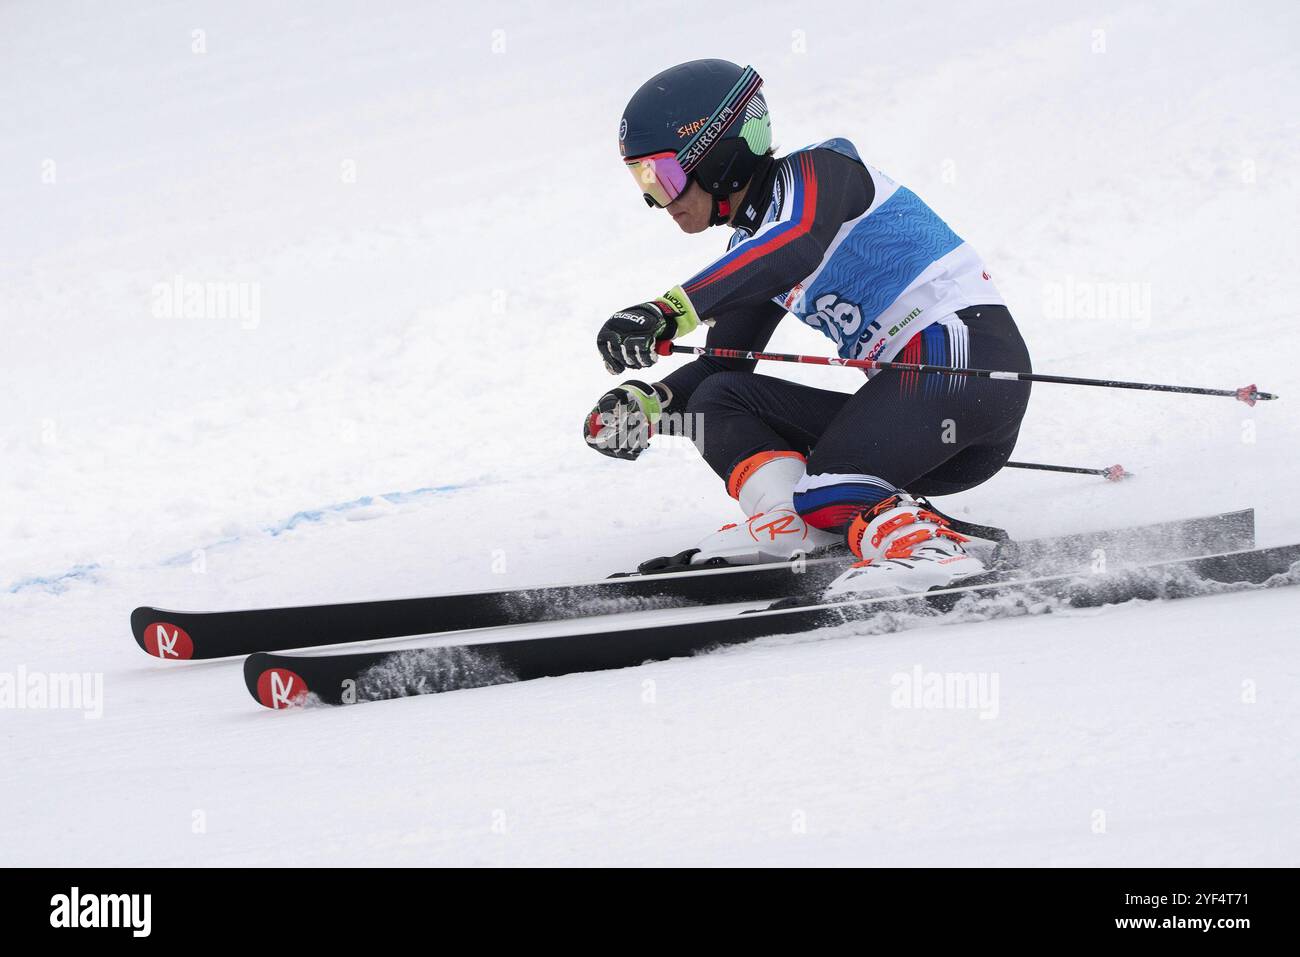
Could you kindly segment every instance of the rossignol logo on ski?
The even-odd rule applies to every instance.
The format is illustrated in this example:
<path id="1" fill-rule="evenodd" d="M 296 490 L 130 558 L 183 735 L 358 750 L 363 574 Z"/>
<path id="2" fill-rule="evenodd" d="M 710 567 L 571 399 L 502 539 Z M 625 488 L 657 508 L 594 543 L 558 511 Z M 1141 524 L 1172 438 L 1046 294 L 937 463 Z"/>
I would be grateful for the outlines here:
<path id="1" fill-rule="evenodd" d="M 192 658 L 194 653 L 193 641 L 186 631 L 178 626 L 167 622 L 156 622 L 148 625 L 144 633 L 145 650 L 150 654 L 160 658 L 183 660 Z"/>
<path id="2" fill-rule="evenodd" d="M 151 912 L 152 896 L 146 893 L 96 894 L 84 894 L 74 885 L 67 894 L 56 894 L 51 899 L 50 926 L 57 929 L 102 928 L 129 928 L 135 938 L 149 937 L 151 931 Z"/>
<path id="3" fill-rule="evenodd" d="M 258 697 L 261 704 L 272 709 L 282 709 L 302 704 L 309 690 L 303 678 L 291 670 L 283 668 L 269 668 L 260 675 L 257 685 Z"/>

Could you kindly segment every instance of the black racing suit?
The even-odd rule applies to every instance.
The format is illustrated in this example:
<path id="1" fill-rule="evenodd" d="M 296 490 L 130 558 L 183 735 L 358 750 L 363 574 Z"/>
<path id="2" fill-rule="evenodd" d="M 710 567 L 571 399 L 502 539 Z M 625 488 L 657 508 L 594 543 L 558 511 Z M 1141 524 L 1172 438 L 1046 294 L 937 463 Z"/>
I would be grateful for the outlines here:
<path id="1" fill-rule="evenodd" d="M 744 198 L 729 252 L 683 285 L 701 318 L 714 321 L 706 345 L 761 351 L 788 310 L 833 338 L 843 357 L 1030 372 L 1029 355 L 1019 332 L 974 252 L 911 193 L 861 162 L 845 141 L 831 141 L 832 148 L 814 148 L 761 164 Z M 794 505 L 812 525 L 831 530 L 843 530 L 856 512 L 900 489 L 927 495 L 952 494 L 985 482 L 1003 466 L 1013 450 L 1029 396 L 1028 383 L 879 371 L 852 393 L 818 389 L 754 373 L 755 362 L 701 357 L 662 379 L 672 394 L 666 431 L 683 431 L 683 412 L 708 464 L 725 480 L 755 454 L 789 449 L 807 457 L 807 474 L 795 490 Z M 827 372 L 828 376 L 852 377 L 849 371 Z"/>

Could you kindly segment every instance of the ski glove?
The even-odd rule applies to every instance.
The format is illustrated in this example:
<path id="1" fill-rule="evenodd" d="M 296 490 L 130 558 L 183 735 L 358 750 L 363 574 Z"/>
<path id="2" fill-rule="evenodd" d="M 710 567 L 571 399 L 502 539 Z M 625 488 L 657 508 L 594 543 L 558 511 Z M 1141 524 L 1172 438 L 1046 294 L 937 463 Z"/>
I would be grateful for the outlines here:
<path id="1" fill-rule="evenodd" d="M 615 313 L 605 322 L 597 336 L 597 346 L 607 369 L 612 374 L 619 374 L 629 368 L 638 369 L 647 368 L 657 361 L 656 344 L 659 340 L 676 338 L 687 334 L 698 326 L 700 320 L 684 291 L 678 286 L 666 293 L 661 298 L 629 307 Z"/>
<path id="2" fill-rule="evenodd" d="M 647 447 L 671 394 L 667 387 L 661 384 L 653 386 L 632 379 L 605 393 L 584 420 L 583 435 L 588 445 L 603 454 L 620 459 L 635 460 Z"/>

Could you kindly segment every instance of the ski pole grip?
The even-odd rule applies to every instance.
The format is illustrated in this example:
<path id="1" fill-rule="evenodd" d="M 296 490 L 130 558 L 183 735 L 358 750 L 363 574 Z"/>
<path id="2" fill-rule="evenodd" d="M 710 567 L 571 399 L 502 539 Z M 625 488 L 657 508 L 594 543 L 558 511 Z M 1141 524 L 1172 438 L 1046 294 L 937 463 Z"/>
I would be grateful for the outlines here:
<path id="1" fill-rule="evenodd" d="M 673 343 L 671 339 L 665 339 L 656 341 L 655 350 L 660 356 L 668 356 L 673 354 Z"/>

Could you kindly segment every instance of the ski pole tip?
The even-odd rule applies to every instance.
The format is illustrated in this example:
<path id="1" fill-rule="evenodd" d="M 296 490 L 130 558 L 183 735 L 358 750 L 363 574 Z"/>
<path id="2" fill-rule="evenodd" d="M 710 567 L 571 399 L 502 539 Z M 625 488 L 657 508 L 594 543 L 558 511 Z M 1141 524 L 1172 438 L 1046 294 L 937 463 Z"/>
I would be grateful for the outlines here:
<path id="1" fill-rule="evenodd" d="M 1254 383 L 1236 390 L 1236 398 L 1251 407 L 1255 405 L 1257 401 L 1265 401 L 1274 400 L 1278 398 L 1275 394 L 1260 392 Z"/>
<path id="2" fill-rule="evenodd" d="M 1127 472 L 1122 465 L 1116 464 L 1102 470 L 1104 476 L 1108 481 L 1117 482 L 1131 475 L 1132 473 Z"/>

